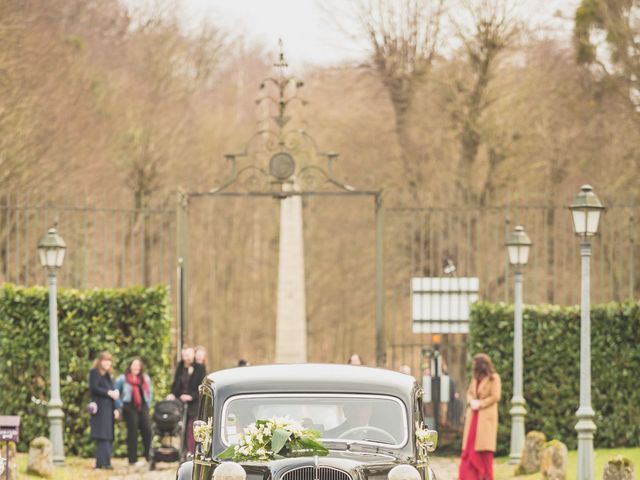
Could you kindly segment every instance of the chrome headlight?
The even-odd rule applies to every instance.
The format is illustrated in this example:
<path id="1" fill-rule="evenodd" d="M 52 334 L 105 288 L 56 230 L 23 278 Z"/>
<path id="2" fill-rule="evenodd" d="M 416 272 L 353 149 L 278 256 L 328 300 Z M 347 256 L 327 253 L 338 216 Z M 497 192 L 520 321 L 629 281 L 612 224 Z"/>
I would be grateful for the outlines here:
<path id="1" fill-rule="evenodd" d="M 388 480 L 421 480 L 421 476 L 419 472 L 416 468 L 411 465 L 404 464 L 402 465 L 398 465 L 392 468 L 389 472 L 388 476 Z"/>

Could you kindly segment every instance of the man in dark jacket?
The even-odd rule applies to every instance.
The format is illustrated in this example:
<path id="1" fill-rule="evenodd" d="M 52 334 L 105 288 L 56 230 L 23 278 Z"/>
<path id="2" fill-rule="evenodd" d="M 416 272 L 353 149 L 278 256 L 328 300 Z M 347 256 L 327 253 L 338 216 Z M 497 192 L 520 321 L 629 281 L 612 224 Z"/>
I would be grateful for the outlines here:
<path id="1" fill-rule="evenodd" d="M 203 365 L 195 363 L 195 352 L 193 348 L 189 347 L 184 347 L 181 352 L 182 359 L 179 363 L 176 370 L 169 399 L 178 399 L 184 403 L 187 410 L 186 440 L 187 452 L 194 453 L 195 449 L 195 441 L 193 435 L 193 422 L 198 413 L 199 395 L 198 388 L 206 376 L 206 372 Z"/>

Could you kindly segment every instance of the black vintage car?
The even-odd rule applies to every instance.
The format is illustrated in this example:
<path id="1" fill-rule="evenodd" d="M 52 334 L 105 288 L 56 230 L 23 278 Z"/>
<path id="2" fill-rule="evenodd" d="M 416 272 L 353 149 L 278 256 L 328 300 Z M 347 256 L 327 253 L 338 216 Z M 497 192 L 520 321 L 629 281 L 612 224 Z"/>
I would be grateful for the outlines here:
<path id="1" fill-rule="evenodd" d="M 246 367 L 223 370 L 209 375 L 200 387 L 201 399 L 198 420 L 193 424 L 197 446 L 195 457 L 181 465 L 177 473 L 177 480 L 209 480 L 220 463 L 219 455 L 239 440 L 239 434 L 256 420 L 285 416 L 299 422 L 303 427 L 319 431 L 322 444 L 330 450 L 327 456 L 299 456 L 261 461 L 240 462 L 249 480 L 386 480 L 390 471 L 398 465 L 410 465 L 413 478 L 432 480 L 436 477 L 428 466 L 427 452 L 432 452 L 437 442 L 437 432 L 424 429 L 422 415 L 422 391 L 412 376 L 392 371 L 370 367 L 326 364 L 301 364 Z"/>

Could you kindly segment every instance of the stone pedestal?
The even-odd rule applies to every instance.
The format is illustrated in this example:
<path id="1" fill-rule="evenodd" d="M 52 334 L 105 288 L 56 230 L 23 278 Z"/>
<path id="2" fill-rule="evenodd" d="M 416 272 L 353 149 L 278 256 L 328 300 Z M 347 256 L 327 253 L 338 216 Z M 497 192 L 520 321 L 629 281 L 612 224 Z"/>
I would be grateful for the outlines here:
<path id="1" fill-rule="evenodd" d="M 557 440 L 552 440 L 546 444 L 542 454 L 540 469 L 544 480 L 566 480 L 568 450 L 565 444 Z"/>
<path id="2" fill-rule="evenodd" d="M 610 460 L 605 467 L 603 476 L 603 480 L 635 480 L 635 476 L 633 463 L 628 458 L 618 455 Z"/>
<path id="3" fill-rule="evenodd" d="M 518 475 L 528 475 L 539 471 L 542 453 L 546 441 L 546 437 L 544 433 L 537 431 L 531 431 L 526 435 L 525 442 L 519 465 L 516 471 Z"/>
<path id="4" fill-rule="evenodd" d="M 48 478 L 52 476 L 53 470 L 53 464 L 52 445 L 49 439 L 45 437 L 38 437 L 31 441 L 29 446 L 27 470 L 28 472 L 39 476 Z"/>

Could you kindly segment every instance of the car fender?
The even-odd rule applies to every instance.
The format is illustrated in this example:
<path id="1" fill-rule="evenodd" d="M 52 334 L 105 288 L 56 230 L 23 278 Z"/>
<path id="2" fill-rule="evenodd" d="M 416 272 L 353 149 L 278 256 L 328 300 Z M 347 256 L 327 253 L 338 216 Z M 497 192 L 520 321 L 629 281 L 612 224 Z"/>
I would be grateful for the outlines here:
<path id="1" fill-rule="evenodd" d="M 192 480 L 193 462 L 194 461 L 190 460 L 185 462 L 180 465 L 176 474 L 176 480 Z"/>
<path id="2" fill-rule="evenodd" d="M 437 480 L 436 476 L 432 469 L 429 466 L 428 468 L 428 480 Z"/>

